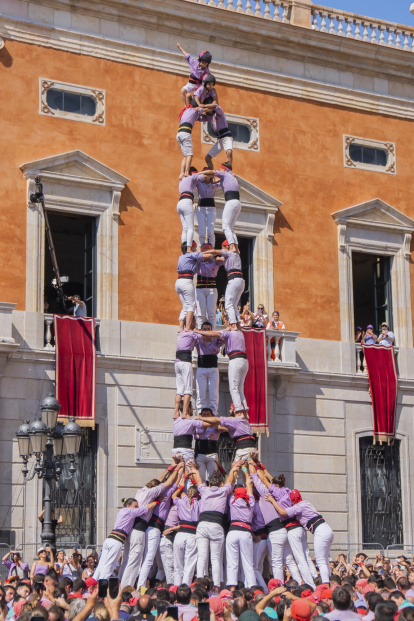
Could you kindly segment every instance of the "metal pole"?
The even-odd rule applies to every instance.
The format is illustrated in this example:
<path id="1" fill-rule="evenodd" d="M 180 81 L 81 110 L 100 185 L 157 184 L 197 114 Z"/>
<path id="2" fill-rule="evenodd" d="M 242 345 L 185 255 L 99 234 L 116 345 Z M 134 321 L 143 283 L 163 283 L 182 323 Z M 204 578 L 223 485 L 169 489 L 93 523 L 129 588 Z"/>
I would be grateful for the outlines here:
<path id="1" fill-rule="evenodd" d="M 55 473 L 53 461 L 53 445 L 51 440 L 49 437 L 47 443 L 47 448 L 44 459 L 45 463 L 44 477 L 45 483 L 43 503 L 44 512 L 41 537 L 42 542 L 45 546 L 55 547 L 55 534 L 52 529 L 52 519 L 51 515 L 52 511 L 51 504 L 51 497 L 52 483 L 55 479 Z"/>

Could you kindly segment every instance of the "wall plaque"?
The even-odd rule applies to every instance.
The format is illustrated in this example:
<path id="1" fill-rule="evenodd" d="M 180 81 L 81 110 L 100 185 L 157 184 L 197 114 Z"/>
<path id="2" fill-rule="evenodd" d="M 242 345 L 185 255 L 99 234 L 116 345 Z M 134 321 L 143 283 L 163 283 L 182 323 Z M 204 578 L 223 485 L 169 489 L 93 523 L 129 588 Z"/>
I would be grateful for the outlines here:
<path id="1" fill-rule="evenodd" d="M 136 426 L 136 463 L 170 464 L 171 460 L 171 454 L 173 443 L 173 432 L 165 429 L 159 429 L 143 428 Z"/>

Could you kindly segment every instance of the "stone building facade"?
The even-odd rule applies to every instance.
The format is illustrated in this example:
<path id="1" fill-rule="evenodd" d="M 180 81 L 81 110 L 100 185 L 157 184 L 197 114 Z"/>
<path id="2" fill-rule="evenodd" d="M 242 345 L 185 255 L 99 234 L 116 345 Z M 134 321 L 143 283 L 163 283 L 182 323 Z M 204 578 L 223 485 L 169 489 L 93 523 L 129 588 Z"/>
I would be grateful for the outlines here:
<path id="1" fill-rule="evenodd" d="M 56 0 L 0 0 L 0 22 L 2 77 L 2 204 L 0 338 L 1 371 L 0 390 L 2 493 L 0 503 L 0 538 L 13 544 L 39 542 L 38 510 L 41 506 L 42 484 L 34 480 L 24 485 L 14 432 L 22 418 L 33 418 L 54 381 L 54 357 L 50 315 L 44 313 L 44 294 L 47 283 L 44 223 L 40 210 L 29 201 L 36 175 L 43 179 L 47 208 L 56 216 L 93 219 L 95 229 L 93 310 L 99 325 L 98 379 L 93 490 L 88 499 L 97 508 L 86 543 L 101 543 L 111 526 L 119 503 L 160 470 L 168 457 L 175 383 L 173 363 L 178 306 L 174 285 L 180 226 L 175 209 L 180 155 L 175 137 L 181 103 L 179 93 L 189 71 L 175 43 L 195 54 L 206 48 L 212 51 L 221 105 L 234 123 L 249 129 L 249 140 L 235 144 L 234 161 L 241 188 L 243 208 L 235 231 L 250 247 L 249 287 L 251 306 L 263 303 L 269 312 L 278 307 L 288 330 L 282 333 L 282 360 L 269 363 L 270 432 L 259 439 L 262 457 L 271 472 L 285 472 L 288 486 L 297 487 L 322 512 L 334 529 L 339 547 L 368 542 L 365 486 L 373 471 L 363 464 L 372 433 L 372 414 L 367 375 L 359 368 L 359 354 L 353 341 L 359 292 L 356 274 L 358 257 L 365 255 L 388 265 L 387 314 L 396 336 L 400 380 L 396 440 L 392 462 L 401 492 L 388 506 L 399 516 L 389 543 L 412 544 L 411 480 L 414 464 L 410 445 L 414 391 L 411 234 L 414 230 L 414 194 L 411 162 L 414 103 L 412 33 L 410 28 L 340 12 L 330 13 L 306 0 L 253 2 L 176 0 L 111 1 L 79 0 L 68 5 Z M 52 108 L 48 96 L 50 89 L 93 98 L 97 104 L 93 116 Z M 194 131 L 195 164 L 201 164 L 211 142 L 206 126 Z M 220 414 L 229 410 L 226 358 L 220 360 Z M 216 229 L 220 233 L 223 202 L 219 203 Z M 363 149 L 376 154 L 374 162 L 364 159 Z"/>

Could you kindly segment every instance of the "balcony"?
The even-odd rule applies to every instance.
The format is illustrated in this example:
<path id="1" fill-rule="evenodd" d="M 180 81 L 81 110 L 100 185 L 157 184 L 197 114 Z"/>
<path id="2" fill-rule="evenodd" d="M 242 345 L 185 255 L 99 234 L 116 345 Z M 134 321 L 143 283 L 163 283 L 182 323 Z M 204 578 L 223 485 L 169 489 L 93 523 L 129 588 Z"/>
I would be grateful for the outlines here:
<path id="1" fill-rule="evenodd" d="M 361 344 L 357 343 L 355 344 L 356 366 L 356 373 L 360 375 L 367 375 L 368 373 L 362 348 Z M 399 348 L 394 346 L 395 360 L 396 358 L 397 372 L 398 370 L 398 358 Z"/>
<path id="2" fill-rule="evenodd" d="M 283 330 L 275 330 L 269 329 L 266 330 L 267 342 L 267 350 L 268 364 L 272 366 L 295 367 L 300 367 L 296 360 L 296 340 L 301 333 Z M 273 350 L 275 359 L 272 358 L 272 348 Z M 272 347 L 274 344 L 274 350 Z"/>

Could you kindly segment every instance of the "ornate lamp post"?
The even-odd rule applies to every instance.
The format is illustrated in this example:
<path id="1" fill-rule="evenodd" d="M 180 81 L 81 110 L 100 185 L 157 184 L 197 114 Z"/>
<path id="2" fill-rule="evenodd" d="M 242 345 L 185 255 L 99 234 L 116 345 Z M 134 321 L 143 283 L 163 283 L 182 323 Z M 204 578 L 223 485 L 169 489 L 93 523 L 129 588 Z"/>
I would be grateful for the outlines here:
<path id="1" fill-rule="evenodd" d="M 40 403 L 41 417 L 30 423 L 26 419 L 16 432 L 20 455 L 23 461 L 22 472 L 26 481 L 30 481 L 37 475 L 39 479 L 44 479 L 46 483 L 43 501 L 44 515 L 41 538 L 44 545 L 53 546 L 55 542 L 55 535 L 52 529 L 51 508 L 51 499 L 52 481 L 58 481 L 62 471 L 62 461 L 67 454 L 70 460 L 70 466 L 69 470 L 71 478 L 76 471 L 75 462 L 76 456 L 79 452 L 82 434 L 82 428 L 75 422 L 75 418 L 71 418 L 69 423 L 65 426 L 57 420 L 61 404 L 50 394 Z M 33 453 L 36 461 L 32 475 L 28 477 L 28 461 Z"/>

